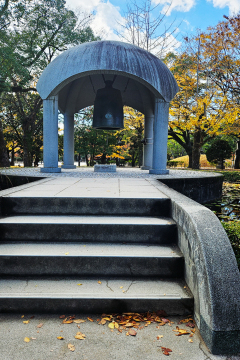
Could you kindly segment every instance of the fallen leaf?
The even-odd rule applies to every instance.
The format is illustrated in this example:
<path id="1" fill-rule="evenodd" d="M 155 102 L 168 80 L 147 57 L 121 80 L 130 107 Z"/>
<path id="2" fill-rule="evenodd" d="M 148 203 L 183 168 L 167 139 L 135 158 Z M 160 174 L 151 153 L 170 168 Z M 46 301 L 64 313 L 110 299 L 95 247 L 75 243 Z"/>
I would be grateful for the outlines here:
<path id="1" fill-rule="evenodd" d="M 103 282 L 99 281 L 97 282 L 100 284 Z"/>
<path id="2" fill-rule="evenodd" d="M 120 286 L 120 289 L 124 288 L 122 287 L 124 286 Z"/>
<path id="3" fill-rule="evenodd" d="M 66 315 L 62 315 L 58 317 L 61 319 L 66 317 L 64 316 Z"/>
<path id="4" fill-rule="evenodd" d="M 173 351 L 172 350 L 168 348 L 165 347 L 161 347 L 163 354 L 168 356 L 171 354 L 169 353 Z"/>
<path id="5" fill-rule="evenodd" d="M 22 322 L 25 324 L 28 324 L 30 321 L 31 320 L 27 320 Z"/>
<path id="6" fill-rule="evenodd" d="M 190 321 L 195 321 L 191 318 L 192 317 L 180 320 L 179 324 L 180 323 L 188 323 Z"/>
<path id="7" fill-rule="evenodd" d="M 170 322 L 170 320 L 165 318 L 163 318 L 160 320 L 164 323 L 166 323 Z"/>
<path id="8" fill-rule="evenodd" d="M 24 315 L 22 315 L 21 318 L 24 318 Z"/>
<path id="9" fill-rule="evenodd" d="M 114 329 L 115 325 L 114 326 L 114 322 L 112 322 L 108 324 L 108 326 L 110 329 Z"/>
<path id="10" fill-rule="evenodd" d="M 78 319 L 73 320 L 74 323 L 78 323 L 77 324 L 86 322 L 86 320 Z"/>
<path id="11" fill-rule="evenodd" d="M 64 337 L 60 336 L 58 336 L 57 339 L 62 340 L 64 340 Z"/>
<path id="12" fill-rule="evenodd" d="M 129 329 L 128 333 L 130 334 L 128 335 L 135 336 L 137 335 L 137 332 L 133 329 Z"/>
<path id="13" fill-rule="evenodd" d="M 30 319 L 32 319 L 36 316 L 31 316 Z"/>
<path id="14" fill-rule="evenodd" d="M 157 340 L 161 340 L 159 339 L 163 338 L 163 335 L 158 335 L 157 338 Z"/>
<path id="15" fill-rule="evenodd" d="M 133 327 L 134 324 L 129 322 L 130 323 L 126 323 L 125 326 L 128 327 Z"/>
<path id="16" fill-rule="evenodd" d="M 114 322 L 114 326 L 117 330 L 119 328 L 119 324 L 116 322 Z"/>
<path id="17" fill-rule="evenodd" d="M 29 337 L 25 337 L 24 340 L 24 342 L 28 342 L 26 343 L 30 342 L 30 338 Z"/>
<path id="18" fill-rule="evenodd" d="M 195 333 L 196 329 L 195 328 L 190 330 L 192 331 L 190 332 Z"/>
<path id="19" fill-rule="evenodd" d="M 80 286 L 82 285 L 84 285 L 80 283 L 76 285 Z"/>
<path id="20" fill-rule="evenodd" d="M 75 346 L 71 344 L 68 344 L 68 349 L 73 352 L 74 350 L 75 352 Z"/>
<path id="21" fill-rule="evenodd" d="M 195 324 L 191 322 L 187 322 L 189 323 L 186 323 L 186 326 L 191 328 L 195 328 Z"/>
<path id="22" fill-rule="evenodd" d="M 129 332 L 128 333 L 127 331 L 126 336 L 129 336 Z"/>
<path id="23" fill-rule="evenodd" d="M 122 329 L 118 329 L 119 332 L 122 333 Z"/>
<path id="24" fill-rule="evenodd" d="M 62 323 L 67 324 L 73 323 L 73 320 L 68 320 L 67 318 L 65 319 L 64 319 Z"/>
<path id="25" fill-rule="evenodd" d="M 188 342 L 193 343 L 193 340 L 192 339 L 188 339 Z"/>
<path id="26" fill-rule="evenodd" d="M 81 333 L 82 332 L 77 332 L 76 336 L 75 337 L 76 339 L 83 340 L 86 338 L 85 334 Z"/>
<path id="27" fill-rule="evenodd" d="M 103 325 L 105 325 L 107 321 L 105 320 L 107 319 L 101 319 L 100 323 L 99 321 L 98 324 Z"/>
<path id="28" fill-rule="evenodd" d="M 90 322 L 94 322 L 94 320 L 92 318 L 88 317 L 87 318 Z"/>
<path id="29" fill-rule="evenodd" d="M 190 334 L 187 330 L 183 329 L 181 329 L 177 326 L 176 325 L 176 330 L 172 330 L 175 332 L 177 332 L 179 333 L 175 335 L 178 336 Z"/>
<path id="30" fill-rule="evenodd" d="M 32 340 L 36 340 L 36 338 L 35 337 L 31 337 Z"/>
<path id="31" fill-rule="evenodd" d="M 70 252 L 66 252 L 65 255 L 68 255 L 69 253 Z"/>
<path id="32" fill-rule="evenodd" d="M 37 325 L 37 328 L 41 328 L 43 325 L 43 323 L 39 323 L 41 324 Z"/>

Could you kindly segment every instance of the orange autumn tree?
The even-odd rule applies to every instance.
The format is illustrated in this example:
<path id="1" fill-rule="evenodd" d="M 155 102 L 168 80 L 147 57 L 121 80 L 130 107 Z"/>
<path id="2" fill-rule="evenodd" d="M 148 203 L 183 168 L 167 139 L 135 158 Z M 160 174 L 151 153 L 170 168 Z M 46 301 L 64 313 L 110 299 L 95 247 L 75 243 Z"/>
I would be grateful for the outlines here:
<path id="1" fill-rule="evenodd" d="M 240 101 L 240 14 L 230 17 L 224 16 L 225 20 L 220 22 L 214 27 L 209 28 L 205 33 L 201 34 L 202 51 L 203 61 L 207 66 L 208 75 L 212 82 L 217 85 L 228 99 L 239 109 Z M 223 130 L 228 134 L 235 135 L 238 141 L 238 150 L 236 153 L 235 168 L 240 168 L 240 132 L 239 111 L 236 120 L 236 121 L 230 124 Z"/>
<path id="2" fill-rule="evenodd" d="M 232 134 L 236 131 L 238 120 L 239 107 L 227 94 L 223 92 L 221 88 L 208 77 L 208 64 L 199 50 L 201 48 L 195 45 L 201 44 L 202 34 L 200 38 L 186 39 L 186 51 L 180 55 L 167 54 L 166 60 L 178 83 L 179 87 L 179 91 L 171 103 L 170 109 L 169 136 L 183 146 L 189 156 L 189 166 L 195 169 L 199 169 L 200 153 L 201 147 L 211 139 L 220 134 L 225 133 Z"/>

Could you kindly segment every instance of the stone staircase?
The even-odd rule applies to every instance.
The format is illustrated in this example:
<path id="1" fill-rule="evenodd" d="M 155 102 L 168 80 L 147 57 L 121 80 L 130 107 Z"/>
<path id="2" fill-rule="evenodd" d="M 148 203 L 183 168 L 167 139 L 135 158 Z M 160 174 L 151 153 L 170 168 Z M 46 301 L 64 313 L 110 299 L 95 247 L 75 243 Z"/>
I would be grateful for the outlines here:
<path id="1" fill-rule="evenodd" d="M 68 197 L 20 197 L 4 196 L 1 201 L 2 215 L 0 219 L 1 248 L 0 255 L 0 312 L 59 312 L 90 313 L 127 312 L 141 312 L 163 309 L 170 315 L 191 313 L 193 308 L 193 297 L 184 281 L 184 258 L 177 245 L 177 226 L 170 216 L 170 199 L 165 196 L 153 198 Z"/>

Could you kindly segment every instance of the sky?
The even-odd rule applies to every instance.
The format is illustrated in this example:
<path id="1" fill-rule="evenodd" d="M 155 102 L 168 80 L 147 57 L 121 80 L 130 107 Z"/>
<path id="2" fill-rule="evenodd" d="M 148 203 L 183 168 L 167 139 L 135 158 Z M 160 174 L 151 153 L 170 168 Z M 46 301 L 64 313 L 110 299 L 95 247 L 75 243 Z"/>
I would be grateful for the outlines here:
<path id="1" fill-rule="evenodd" d="M 181 39 L 186 36 L 190 36 L 200 31 L 204 31 L 209 27 L 214 26 L 220 21 L 224 20 L 222 15 L 231 16 L 240 12 L 240 0 L 152 0 L 152 5 L 158 5 L 153 14 L 155 17 L 164 12 L 168 9 L 167 14 L 164 19 L 164 26 L 168 27 L 173 21 L 172 29 L 177 28 L 178 47 L 181 45 Z M 100 35 L 103 40 L 124 40 L 117 34 L 124 30 L 120 24 L 124 24 L 124 16 L 127 10 L 127 3 L 132 0 L 66 0 L 67 7 L 74 10 L 78 9 L 87 13 L 93 12 L 93 16 L 91 26 L 93 28 L 95 35 Z M 136 0 L 137 4 L 141 4 L 143 0 Z"/>

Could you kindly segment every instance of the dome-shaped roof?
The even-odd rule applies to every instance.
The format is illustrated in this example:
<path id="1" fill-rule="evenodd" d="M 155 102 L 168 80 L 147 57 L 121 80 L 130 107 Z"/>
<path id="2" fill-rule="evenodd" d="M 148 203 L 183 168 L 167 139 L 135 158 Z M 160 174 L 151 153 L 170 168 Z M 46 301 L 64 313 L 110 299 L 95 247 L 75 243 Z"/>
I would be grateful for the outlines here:
<path id="1" fill-rule="evenodd" d="M 163 97 L 168 103 L 174 97 L 178 90 L 176 81 L 172 74 L 165 64 L 154 55 L 134 45 L 117 41 L 98 41 L 81 44 L 62 53 L 49 64 L 43 72 L 37 84 L 37 89 L 43 100 L 52 95 L 56 95 L 67 83 L 79 77 L 93 74 L 100 71 L 106 72 L 108 71 L 117 72 L 137 78 L 154 92 L 156 96 Z"/>

